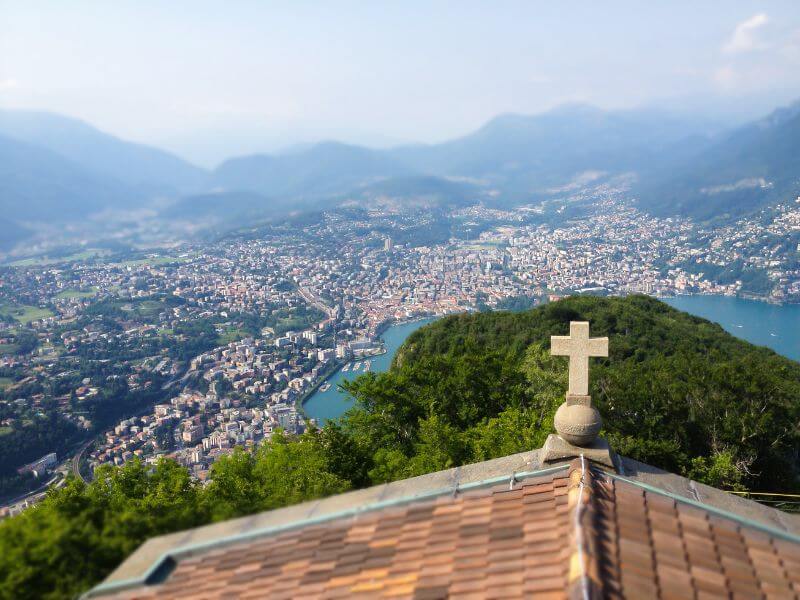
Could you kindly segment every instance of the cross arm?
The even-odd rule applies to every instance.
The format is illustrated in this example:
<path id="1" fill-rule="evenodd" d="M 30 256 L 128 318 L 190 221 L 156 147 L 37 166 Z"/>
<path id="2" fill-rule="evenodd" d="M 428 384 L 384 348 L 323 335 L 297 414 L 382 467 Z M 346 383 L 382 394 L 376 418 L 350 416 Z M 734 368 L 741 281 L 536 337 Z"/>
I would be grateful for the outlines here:
<path id="1" fill-rule="evenodd" d="M 551 336 L 551 354 L 557 356 L 569 356 L 571 348 L 571 337 L 567 336 Z"/>
<path id="2" fill-rule="evenodd" d="M 588 341 L 588 355 L 596 357 L 608 357 L 608 337 L 603 337 L 601 338 L 590 338 Z"/>

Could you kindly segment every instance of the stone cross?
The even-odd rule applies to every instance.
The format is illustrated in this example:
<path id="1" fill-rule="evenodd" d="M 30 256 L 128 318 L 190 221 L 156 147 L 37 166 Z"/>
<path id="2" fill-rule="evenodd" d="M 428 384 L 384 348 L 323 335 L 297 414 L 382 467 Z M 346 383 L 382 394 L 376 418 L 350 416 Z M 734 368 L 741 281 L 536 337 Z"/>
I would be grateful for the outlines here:
<path id="1" fill-rule="evenodd" d="M 608 357 L 608 338 L 589 338 L 589 323 L 572 321 L 570 325 L 570 336 L 551 336 L 551 354 L 555 356 L 569 356 L 569 388 L 566 396 L 588 396 L 589 364 L 589 357 Z"/>

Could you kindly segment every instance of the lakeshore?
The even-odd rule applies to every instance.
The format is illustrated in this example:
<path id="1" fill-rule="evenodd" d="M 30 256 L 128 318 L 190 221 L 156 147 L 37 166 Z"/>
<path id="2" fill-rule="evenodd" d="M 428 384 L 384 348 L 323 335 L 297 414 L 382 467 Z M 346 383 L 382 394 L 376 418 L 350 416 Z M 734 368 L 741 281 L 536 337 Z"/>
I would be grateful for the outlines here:
<path id="1" fill-rule="evenodd" d="M 324 425 L 324 421 L 337 418 L 352 406 L 352 398 L 345 392 L 339 389 L 339 385 L 345 381 L 350 381 L 366 372 L 361 368 L 355 372 L 350 369 L 346 371 L 340 368 L 324 381 L 330 384 L 330 388 L 323 392 L 321 385 L 303 401 L 302 406 L 303 410 L 308 417 L 316 420 L 319 425 Z M 411 333 L 423 326 L 434 321 L 438 317 L 429 317 L 390 325 L 383 330 L 379 337 L 383 340 L 386 350 L 383 354 L 357 359 L 349 363 L 360 363 L 366 360 L 371 360 L 370 372 L 382 372 L 388 369 L 397 350 Z"/>

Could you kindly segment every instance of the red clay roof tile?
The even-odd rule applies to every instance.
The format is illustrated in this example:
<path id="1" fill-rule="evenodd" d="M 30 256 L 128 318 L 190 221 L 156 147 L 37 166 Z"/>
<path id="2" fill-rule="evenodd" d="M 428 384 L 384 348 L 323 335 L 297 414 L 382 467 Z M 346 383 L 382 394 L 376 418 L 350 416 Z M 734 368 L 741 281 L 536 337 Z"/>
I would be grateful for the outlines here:
<path id="1" fill-rule="evenodd" d="M 736 598 L 793 597 L 800 591 L 800 543 L 790 536 L 771 533 L 708 509 L 654 491 L 576 461 L 564 470 L 530 477 L 509 488 L 508 484 L 364 511 L 352 517 L 337 518 L 284 531 L 177 557 L 175 569 L 160 583 L 116 591 L 118 598 L 356 598 L 360 597 L 423 598 L 566 598 L 570 597 L 645 598 L 731 597 Z"/>

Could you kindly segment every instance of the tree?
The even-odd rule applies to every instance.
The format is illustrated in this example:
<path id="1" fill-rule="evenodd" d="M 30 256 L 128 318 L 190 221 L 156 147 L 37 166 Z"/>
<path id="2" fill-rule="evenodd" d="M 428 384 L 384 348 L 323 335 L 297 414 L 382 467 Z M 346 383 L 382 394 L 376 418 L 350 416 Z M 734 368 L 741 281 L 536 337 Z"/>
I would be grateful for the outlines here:
<path id="1" fill-rule="evenodd" d="M 44 501 L 21 514 L 0 524 L 0 598 L 15 599 L 50 599 L 74 597 L 100 580 L 149 537 L 196 526 L 208 520 L 199 503 L 200 487 L 191 480 L 188 471 L 173 461 L 162 460 L 152 469 L 135 460 L 120 468 L 105 467 L 98 469 L 95 481 L 88 485 L 71 478 L 63 488 L 51 490 Z"/>
<path id="2" fill-rule="evenodd" d="M 328 458 L 319 432 L 311 431 L 293 439 L 278 431 L 270 441 L 262 444 L 254 454 L 250 454 L 238 447 L 229 457 L 224 457 L 215 463 L 210 474 L 211 482 L 206 491 L 205 499 L 214 520 L 221 520 L 271 509 L 345 491 L 352 487 L 352 483 L 347 479 L 331 471 Z"/>

